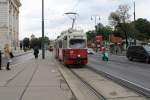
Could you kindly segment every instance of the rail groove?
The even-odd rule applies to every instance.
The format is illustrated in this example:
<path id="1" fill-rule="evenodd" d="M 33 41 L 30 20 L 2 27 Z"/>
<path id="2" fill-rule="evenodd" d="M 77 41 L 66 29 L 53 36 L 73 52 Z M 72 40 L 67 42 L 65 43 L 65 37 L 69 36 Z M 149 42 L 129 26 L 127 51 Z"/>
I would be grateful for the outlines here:
<path id="1" fill-rule="evenodd" d="M 101 100 L 105 100 L 107 99 L 103 97 L 105 96 L 103 96 L 94 88 L 87 82 L 74 71 L 71 69 L 70 70 L 83 84 L 85 84 L 97 97 Z"/>

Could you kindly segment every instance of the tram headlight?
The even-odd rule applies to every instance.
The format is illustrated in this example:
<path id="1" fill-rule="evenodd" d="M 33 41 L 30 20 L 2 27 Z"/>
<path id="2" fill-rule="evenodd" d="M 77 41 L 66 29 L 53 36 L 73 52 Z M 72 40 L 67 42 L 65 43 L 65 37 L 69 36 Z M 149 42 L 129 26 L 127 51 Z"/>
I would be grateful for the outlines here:
<path id="1" fill-rule="evenodd" d="M 81 56 L 82 55 L 78 55 L 76 56 L 80 58 Z"/>

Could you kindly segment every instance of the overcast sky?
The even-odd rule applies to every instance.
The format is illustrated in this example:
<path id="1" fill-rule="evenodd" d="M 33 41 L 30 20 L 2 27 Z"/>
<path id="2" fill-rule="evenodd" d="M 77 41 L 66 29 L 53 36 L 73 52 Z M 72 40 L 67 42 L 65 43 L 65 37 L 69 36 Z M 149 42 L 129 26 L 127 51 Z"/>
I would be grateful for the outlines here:
<path id="1" fill-rule="evenodd" d="M 49 37 L 51 39 L 55 39 L 60 33 L 60 32 L 69 28 L 71 24 L 71 20 L 63 13 L 70 12 L 77 12 L 79 15 L 77 19 L 76 26 L 82 29 L 86 32 L 87 30 L 94 29 L 94 20 L 91 20 L 91 16 L 96 15 L 100 16 L 100 20 L 97 20 L 97 22 L 100 22 L 107 26 L 108 22 L 108 18 L 109 14 L 117 9 L 119 4 L 127 4 L 131 7 L 130 12 L 131 16 L 131 20 L 133 20 L 133 2 L 134 0 L 44 0 L 45 2 L 45 35 Z M 30 37 L 32 33 L 33 34 L 37 37 L 40 37 L 41 35 L 41 4 L 42 0 L 20 0 L 22 4 L 21 8 L 20 9 L 20 39 L 22 39 L 25 37 Z M 136 3 L 136 18 L 145 18 L 149 20 L 150 22 L 150 14 L 149 10 L 150 8 L 149 3 L 150 5 L 150 0 L 135 0 Z"/>

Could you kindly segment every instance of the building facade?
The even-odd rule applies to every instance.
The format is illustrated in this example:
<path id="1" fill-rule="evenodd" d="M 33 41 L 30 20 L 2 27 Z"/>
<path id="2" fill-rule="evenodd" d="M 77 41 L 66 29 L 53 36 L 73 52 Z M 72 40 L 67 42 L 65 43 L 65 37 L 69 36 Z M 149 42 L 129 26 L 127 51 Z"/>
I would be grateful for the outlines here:
<path id="1" fill-rule="evenodd" d="M 10 46 L 14 48 L 15 50 L 19 45 L 19 8 L 21 5 L 20 0 L 0 0 L 0 49 L 3 49 L 5 44 L 7 43 L 11 45 Z"/>

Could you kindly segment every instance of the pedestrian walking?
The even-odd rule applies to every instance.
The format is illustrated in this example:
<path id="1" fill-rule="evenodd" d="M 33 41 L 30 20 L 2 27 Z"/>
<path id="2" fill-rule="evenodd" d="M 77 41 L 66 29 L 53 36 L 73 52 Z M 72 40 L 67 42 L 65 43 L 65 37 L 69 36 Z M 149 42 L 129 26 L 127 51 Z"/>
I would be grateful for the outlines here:
<path id="1" fill-rule="evenodd" d="M 118 49 L 115 50 L 116 56 L 118 53 Z"/>
<path id="2" fill-rule="evenodd" d="M 35 47 L 34 48 L 34 53 L 35 59 L 38 59 L 39 49 L 37 46 Z"/>
<path id="3" fill-rule="evenodd" d="M 4 51 L 5 56 L 7 61 L 6 70 L 10 70 L 10 63 L 12 62 L 10 52 L 11 54 L 11 49 L 9 45 L 10 44 L 5 44 Z"/>

